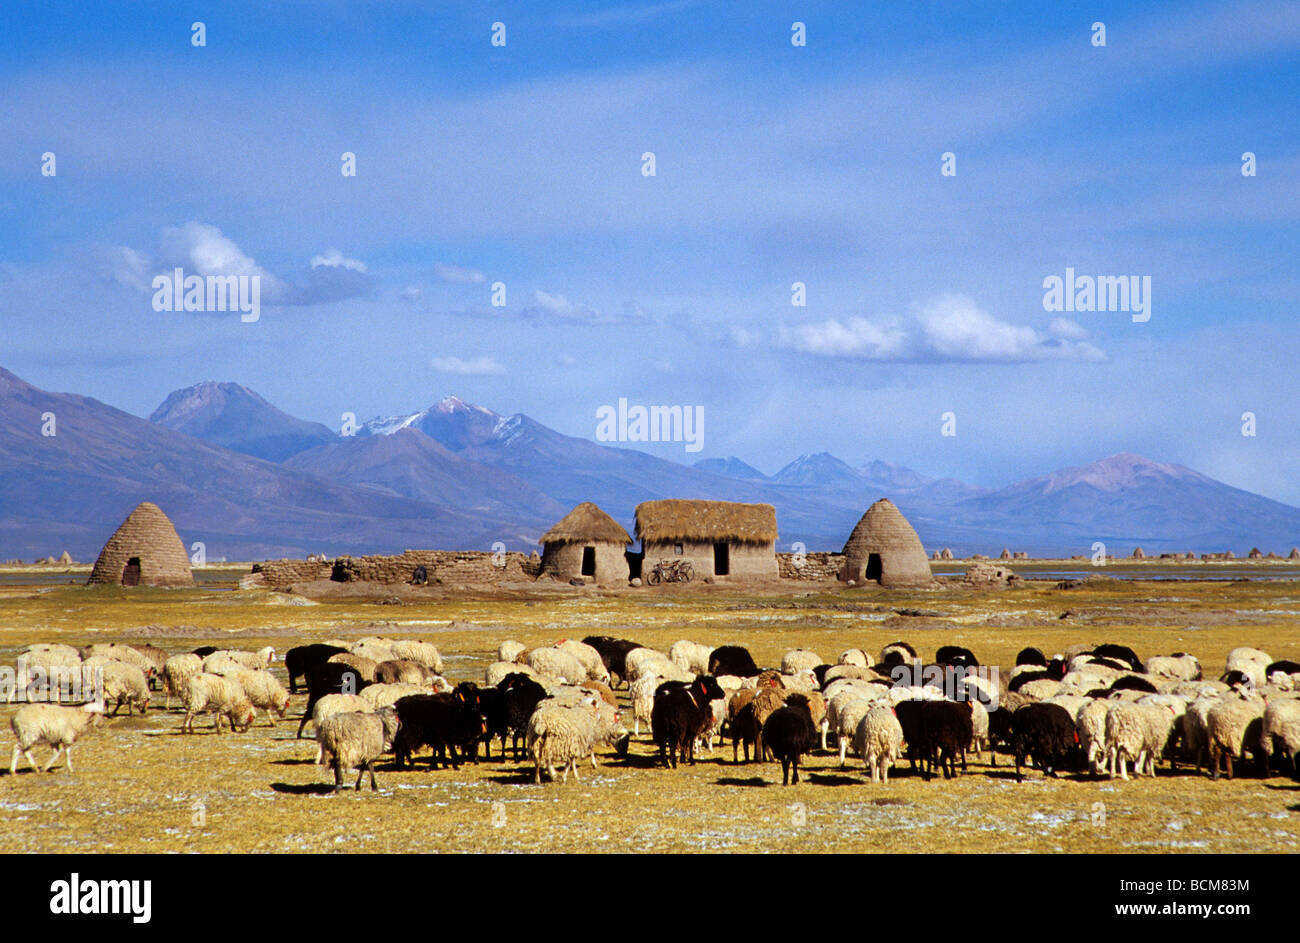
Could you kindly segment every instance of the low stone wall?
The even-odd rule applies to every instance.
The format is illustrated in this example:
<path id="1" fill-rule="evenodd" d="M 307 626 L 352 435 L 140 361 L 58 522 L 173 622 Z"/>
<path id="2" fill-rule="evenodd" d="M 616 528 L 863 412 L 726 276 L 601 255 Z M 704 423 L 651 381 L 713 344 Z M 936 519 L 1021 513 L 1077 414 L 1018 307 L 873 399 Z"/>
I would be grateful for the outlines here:
<path id="1" fill-rule="evenodd" d="M 291 560 L 268 561 L 258 565 L 268 586 L 279 587 L 294 583 L 328 579 L 385 583 L 409 583 L 417 566 L 424 566 L 430 583 L 468 583 L 491 584 L 535 579 L 541 570 L 538 556 L 515 552 L 409 550 L 399 555 L 370 555 L 358 557 L 345 556 L 326 562 Z"/>
<path id="2" fill-rule="evenodd" d="M 842 554 L 827 552 L 811 552 L 802 554 L 786 553 L 776 553 L 781 579 L 808 581 L 836 580 L 844 559 Z M 799 558 L 798 565 L 795 558 Z"/>

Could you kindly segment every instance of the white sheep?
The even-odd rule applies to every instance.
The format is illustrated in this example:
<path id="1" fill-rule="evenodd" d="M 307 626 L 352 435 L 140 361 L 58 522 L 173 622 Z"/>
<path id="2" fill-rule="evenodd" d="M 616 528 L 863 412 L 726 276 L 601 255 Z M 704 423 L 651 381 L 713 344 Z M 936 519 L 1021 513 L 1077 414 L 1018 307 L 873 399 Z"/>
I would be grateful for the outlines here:
<path id="1" fill-rule="evenodd" d="M 359 770 L 355 788 L 358 792 L 364 774 L 369 771 L 372 791 L 377 790 L 373 767 L 373 761 L 390 750 L 401 724 L 393 707 L 385 707 L 374 713 L 355 712 L 335 714 L 325 719 L 317 731 L 319 763 L 324 766 L 332 766 L 335 774 L 335 792 L 342 791 L 344 770 Z"/>
<path id="2" fill-rule="evenodd" d="M 1248 676 L 1255 687 L 1262 687 L 1267 681 L 1265 673 L 1268 665 L 1275 661 L 1270 655 L 1261 650 L 1248 647 L 1238 647 L 1229 652 L 1226 661 L 1225 673 L 1236 671 L 1241 672 Z"/>
<path id="3" fill-rule="evenodd" d="M 1094 775 L 1100 775 L 1108 766 L 1108 750 L 1106 736 L 1106 719 L 1112 702 L 1102 699 L 1087 698 L 1085 703 L 1080 706 L 1075 715 L 1076 728 L 1081 746 L 1091 771 Z"/>
<path id="4" fill-rule="evenodd" d="M 370 659 L 378 663 L 396 659 L 393 649 L 394 640 L 375 637 L 366 637 L 349 646 L 350 651 L 354 654 Z"/>
<path id="5" fill-rule="evenodd" d="M 182 732 L 193 733 L 194 718 L 197 714 L 210 711 L 214 717 L 214 727 L 219 735 L 222 731 L 221 719 L 223 715 L 229 720 L 232 730 L 247 729 L 254 720 L 254 708 L 240 685 L 232 680 L 215 674 L 201 673 L 190 678 L 181 699 L 187 712 L 181 727 Z"/>
<path id="6" fill-rule="evenodd" d="M 840 768 L 845 766 L 848 747 L 855 734 L 862 719 L 870 710 L 879 705 L 878 701 L 869 698 L 854 690 L 845 690 L 829 700 L 822 730 L 823 750 L 827 749 L 826 736 L 828 731 L 834 731 L 840 751 Z"/>
<path id="7" fill-rule="evenodd" d="M 554 781 L 556 764 L 563 768 L 562 782 L 566 782 L 570 770 L 580 782 L 576 763 L 591 752 L 595 743 L 601 700 L 593 696 L 587 696 L 578 705 L 571 707 L 561 705 L 549 699 L 538 704 L 527 724 L 526 733 L 527 750 L 535 765 L 535 782 L 541 783 L 541 771 L 544 765 L 550 777 Z"/>
<path id="8" fill-rule="evenodd" d="M 1164 705 L 1131 703 L 1127 701 L 1111 701 L 1106 723 L 1106 736 L 1109 758 L 1108 766 L 1111 776 L 1118 768 L 1121 779 L 1128 780 L 1126 761 L 1133 761 L 1135 775 L 1140 776 L 1145 770 L 1154 778 L 1156 764 L 1168 741 L 1176 718 L 1174 711 Z"/>
<path id="9" fill-rule="evenodd" d="M 169 709 L 172 695 L 183 698 L 183 691 L 189 679 L 202 672 L 203 659 L 199 656 L 189 653 L 170 656 L 163 665 L 164 690 L 166 694 L 165 707 Z"/>
<path id="10" fill-rule="evenodd" d="M 571 683 L 587 679 L 587 670 L 575 656 L 556 648 L 537 648 L 528 653 L 528 664 L 536 671 L 544 675 Z"/>
<path id="11" fill-rule="evenodd" d="M 78 651 L 67 646 L 51 645 L 47 647 L 31 647 L 18 654 L 14 685 L 6 693 L 7 702 L 12 703 L 19 691 L 28 692 L 33 684 L 44 678 L 47 682 L 57 674 L 65 674 L 80 671 L 82 659 Z"/>
<path id="12" fill-rule="evenodd" d="M 266 670 L 253 670 L 237 667 L 231 667 L 220 673 L 239 684 L 255 709 L 265 710 L 268 720 L 269 726 L 275 727 L 276 715 L 283 720 L 289 706 L 290 696 L 275 676 Z"/>
<path id="13" fill-rule="evenodd" d="M 567 653 L 581 662 L 586 671 L 585 679 L 610 684 L 610 674 L 599 652 L 593 647 L 583 642 L 572 639 L 565 639 L 553 646 L 559 650 Z M 584 680 L 581 678 L 573 680 Z"/>
<path id="14" fill-rule="evenodd" d="M 668 655 L 669 659 L 683 671 L 693 674 L 704 674 L 708 672 L 709 660 L 713 651 L 713 647 L 687 640 L 679 640 L 670 647 Z"/>
<path id="15" fill-rule="evenodd" d="M 796 674 L 807 671 L 811 671 L 824 663 L 816 653 L 805 649 L 795 649 L 783 653 L 780 670 L 782 674 Z"/>
<path id="16" fill-rule="evenodd" d="M 133 665 L 141 670 L 145 675 L 147 680 L 157 674 L 157 666 L 152 658 L 131 646 L 119 643 L 95 643 L 85 647 L 82 652 L 83 660 L 92 656 L 101 655 L 116 661 Z"/>
<path id="17" fill-rule="evenodd" d="M 376 711 L 382 707 L 395 704 L 397 700 L 407 696 L 429 694 L 430 690 L 424 686 L 401 684 L 373 684 L 364 688 L 356 695 L 369 710 Z"/>
<path id="18" fill-rule="evenodd" d="M 1199 681 L 1202 676 L 1202 667 L 1198 659 L 1189 654 L 1183 653 L 1178 655 L 1166 656 L 1153 656 L 1143 665 L 1145 673 L 1159 679 L 1169 681 Z"/>
<path id="19" fill-rule="evenodd" d="M 526 664 L 520 664 L 510 661 L 500 661 L 490 664 L 485 671 L 485 687 L 497 687 L 504 678 L 513 673 L 520 673 L 536 679 L 539 673 Z"/>
<path id="20" fill-rule="evenodd" d="M 1208 712 L 1219 699 L 1220 695 L 1213 693 L 1193 700 L 1181 719 L 1184 749 L 1186 754 L 1191 758 L 1198 770 L 1208 762 Z"/>
<path id="21" fill-rule="evenodd" d="M 1213 780 L 1219 778 L 1221 757 L 1226 758 L 1227 774 L 1230 780 L 1233 776 L 1233 762 L 1235 758 L 1244 757 L 1248 728 L 1253 721 L 1263 716 L 1266 706 L 1263 699 L 1255 695 L 1240 696 L 1236 694 L 1230 694 L 1217 700 L 1210 708 L 1206 716 L 1206 736 Z"/>
<path id="22" fill-rule="evenodd" d="M 97 705 L 91 704 L 75 707 L 40 703 L 23 705 L 11 718 L 10 725 L 15 738 L 11 759 L 10 774 L 15 776 L 20 755 L 25 757 L 35 771 L 42 772 L 32 755 L 31 749 L 39 744 L 55 747 L 55 751 L 43 771 L 49 772 L 61 753 L 65 753 L 69 772 L 73 771 L 71 752 L 74 742 L 88 730 L 102 723 L 103 716 Z"/>
<path id="23" fill-rule="evenodd" d="M 860 721 L 854 735 L 855 748 L 863 759 L 865 767 L 870 771 L 873 782 L 887 783 L 889 770 L 900 758 L 903 739 L 903 731 L 892 706 L 877 705 L 866 712 Z"/>
<path id="24" fill-rule="evenodd" d="M 523 644 L 517 641 L 511 640 L 507 640 L 500 643 L 497 652 L 497 660 L 501 662 L 515 662 L 518 656 L 526 651 L 527 647 Z"/>
<path id="25" fill-rule="evenodd" d="M 1292 698 L 1278 698 L 1268 702 L 1265 710 L 1260 740 L 1261 748 L 1266 756 L 1272 756 L 1275 745 L 1280 746 L 1284 755 L 1292 763 L 1293 771 L 1296 767 L 1296 755 L 1300 748 L 1300 701 Z"/>
<path id="26" fill-rule="evenodd" d="M 863 650 L 859 649 L 851 649 L 843 652 L 838 656 L 837 665 L 849 665 L 864 668 L 870 668 L 874 663 L 872 656 Z"/>
<path id="27" fill-rule="evenodd" d="M 734 675 L 719 675 L 714 678 L 722 690 L 728 693 L 731 693 L 744 687 L 743 679 Z"/>
<path id="28" fill-rule="evenodd" d="M 1036 700 L 1043 700 L 1061 692 L 1062 682 L 1049 679 L 1037 679 L 1025 683 L 1016 688 L 1016 692 L 1026 697 Z M 1078 689 L 1072 687 L 1066 687 L 1066 693 L 1070 693 Z"/>
<path id="29" fill-rule="evenodd" d="M 224 657 L 246 668 L 254 670 L 268 668 L 275 660 L 275 649 L 270 646 L 266 646 L 255 652 L 240 650 L 218 650 L 210 654 L 208 658 Z"/>
<path id="30" fill-rule="evenodd" d="M 127 704 L 129 716 L 137 707 L 142 714 L 146 713 L 150 698 L 148 683 L 145 673 L 135 665 L 123 662 L 109 660 L 105 665 L 93 667 L 102 667 L 103 699 L 106 706 L 110 702 L 114 704 L 113 712 L 115 716 L 123 704 Z"/>
<path id="31" fill-rule="evenodd" d="M 435 674 L 442 674 L 444 667 L 443 660 L 437 648 L 433 644 L 418 640 L 397 640 L 390 644 L 394 659 L 413 661 L 429 669 Z"/>
<path id="32" fill-rule="evenodd" d="M 652 673 L 666 676 L 670 674 L 681 674 L 685 672 L 665 654 L 655 649 L 641 647 L 628 652 L 625 658 L 625 666 L 627 673 L 626 679 L 629 683 L 644 674 Z"/>
<path id="33" fill-rule="evenodd" d="M 653 708 L 655 691 L 660 683 L 664 680 L 657 675 L 651 674 L 639 677 L 629 685 L 629 695 L 633 711 L 634 727 L 634 736 L 639 736 L 639 728 L 642 721 L 646 722 L 648 734 L 652 734 L 651 719 Z"/>

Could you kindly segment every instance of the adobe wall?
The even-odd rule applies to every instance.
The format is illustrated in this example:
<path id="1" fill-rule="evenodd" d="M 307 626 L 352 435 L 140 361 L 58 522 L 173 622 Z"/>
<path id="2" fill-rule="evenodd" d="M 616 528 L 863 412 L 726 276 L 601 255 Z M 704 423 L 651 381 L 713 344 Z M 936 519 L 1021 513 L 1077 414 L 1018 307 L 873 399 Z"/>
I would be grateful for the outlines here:
<path id="1" fill-rule="evenodd" d="M 486 551 L 459 551 L 409 550 L 399 555 L 346 556 L 322 563 L 297 560 L 268 561 L 258 565 L 269 586 L 284 586 L 297 582 L 331 579 L 337 574 L 346 577 L 346 581 L 366 581 L 382 583 L 408 583 L 417 566 L 425 566 L 430 583 L 473 583 L 492 584 L 535 579 L 540 570 L 540 561 L 520 552 L 493 553 Z"/>
<path id="2" fill-rule="evenodd" d="M 595 546 L 595 583 L 603 585 L 623 585 L 629 581 L 629 565 L 622 546 L 609 543 L 582 544 L 578 543 L 547 544 L 541 559 L 541 572 L 566 581 L 575 577 L 581 577 L 583 551 L 586 546 Z"/>
<path id="3" fill-rule="evenodd" d="M 781 579 L 808 581 L 836 580 L 844 561 L 843 554 L 828 552 L 811 552 L 802 554 L 786 553 L 776 553 Z"/>

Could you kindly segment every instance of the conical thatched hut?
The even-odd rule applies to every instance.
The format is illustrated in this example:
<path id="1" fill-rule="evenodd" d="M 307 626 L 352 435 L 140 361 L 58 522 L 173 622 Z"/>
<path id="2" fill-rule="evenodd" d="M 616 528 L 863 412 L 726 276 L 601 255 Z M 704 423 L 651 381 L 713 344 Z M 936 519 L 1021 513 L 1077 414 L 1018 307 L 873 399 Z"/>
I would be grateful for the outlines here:
<path id="1" fill-rule="evenodd" d="M 138 505 L 107 541 L 96 561 L 88 582 L 92 584 L 105 584 L 161 586 L 182 586 L 194 584 L 189 558 L 173 524 L 156 504 L 145 502 Z"/>
<path id="2" fill-rule="evenodd" d="M 1146 555 L 1143 549 L 1139 546 L 1134 549 L 1132 556 L 1133 559 L 1145 559 Z"/>
<path id="3" fill-rule="evenodd" d="M 1248 554 L 1248 559 L 1261 559 L 1264 555 L 1258 547 L 1253 547 Z"/>
<path id="4" fill-rule="evenodd" d="M 859 583 L 865 580 L 875 580 L 882 586 L 898 586 L 931 583 L 933 579 L 921 542 L 916 532 L 893 503 L 886 498 L 872 504 L 855 527 L 844 547 L 844 564 L 839 576 L 842 581 L 853 580 Z"/>
<path id="5" fill-rule="evenodd" d="M 730 577 L 776 579 L 780 576 L 774 547 L 778 536 L 775 510 L 772 505 L 696 500 L 668 499 L 644 502 L 636 507 L 635 529 L 644 550 L 644 576 L 660 561 L 687 561 L 691 563 L 695 580 L 710 577 Z"/>
<path id="6" fill-rule="evenodd" d="M 584 502 L 575 507 L 540 538 L 543 549 L 541 560 L 541 574 L 565 580 L 577 577 L 604 584 L 625 583 L 630 578 L 626 550 L 632 539 L 625 529 L 594 503 Z"/>
<path id="7" fill-rule="evenodd" d="M 942 560 L 953 560 L 953 555 L 952 551 L 948 548 L 944 548 L 939 555 Z"/>

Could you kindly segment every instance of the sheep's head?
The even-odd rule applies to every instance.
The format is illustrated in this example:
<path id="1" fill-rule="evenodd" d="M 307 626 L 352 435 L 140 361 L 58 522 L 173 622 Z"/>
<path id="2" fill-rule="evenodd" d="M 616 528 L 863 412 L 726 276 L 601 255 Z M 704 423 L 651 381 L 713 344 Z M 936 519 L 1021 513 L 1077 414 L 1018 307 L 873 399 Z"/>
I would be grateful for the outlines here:
<path id="1" fill-rule="evenodd" d="M 232 730 L 245 731 L 252 725 L 255 715 L 255 710 L 251 702 L 247 698 L 242 698 L 231 708 L 230 717 Z"/>

